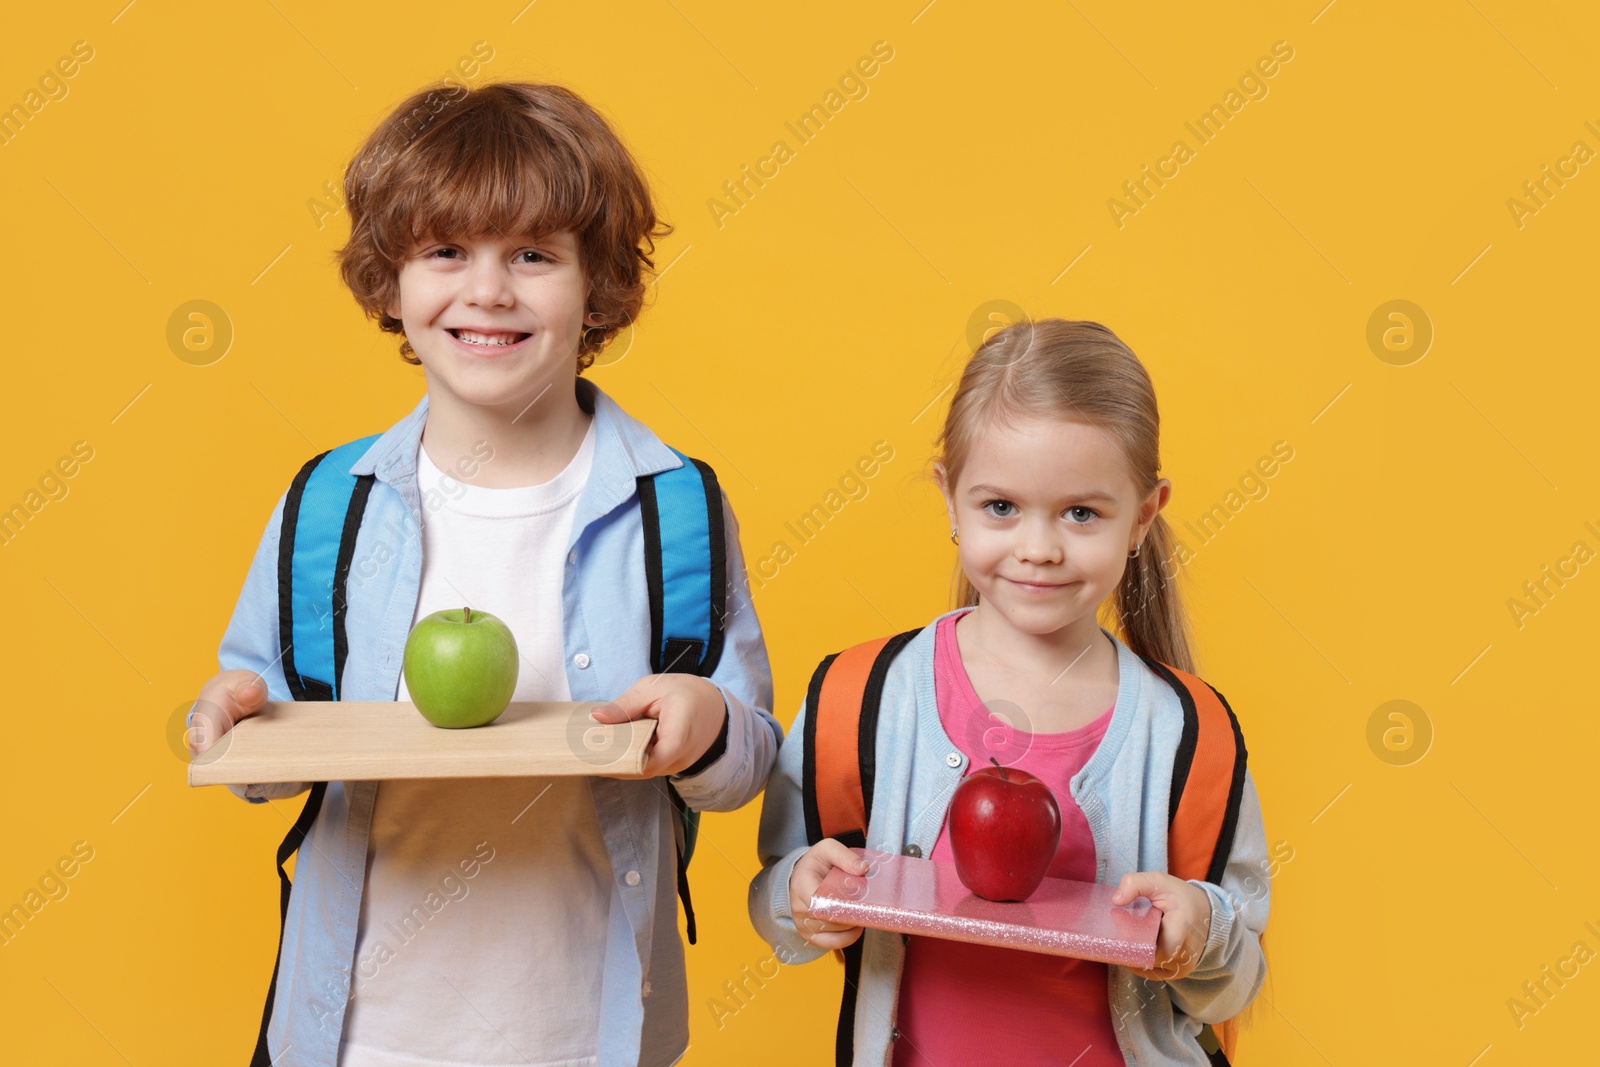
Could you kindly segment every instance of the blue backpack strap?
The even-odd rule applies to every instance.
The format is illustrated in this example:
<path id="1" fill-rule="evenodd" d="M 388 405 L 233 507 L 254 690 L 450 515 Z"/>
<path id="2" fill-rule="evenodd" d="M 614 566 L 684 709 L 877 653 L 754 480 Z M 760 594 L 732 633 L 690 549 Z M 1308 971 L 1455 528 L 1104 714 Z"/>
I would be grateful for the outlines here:
<path id="1" fill-rule="evenodd" d="M 373 435 L 319 454 L 303 466 L 292 482 L 283 506 L 278 565 L 280 650 L 284 676 L 295 700 L 338 700 L 348 646 L 345 633 L 346 587 L 356 540 L 374 475 L 350 476 L 348 469 L 380 435 Z M 276 858 L 280 889 L 280 938 L 251 1067 L 271 1067 L 267 1033 L 270 1022 L 292 884 L 283 866 L 305 840 L 320 810 L 327 782 L 314 782 L 302 810 L 278 848 Z"/>
<path id="2" fill-rule="evenodd" d="M 336 700 L 347 650 L 344 622 L 346 607 L 345 590 L 361 519 L 375 476 L 352 477 L 347 470 L 379 436 L 373 435 L 322 453 L 306 463 L 295 477 L 284 503 L 279 549 L 279 630 L 284 674 L 295 700 Z"/>
<path id="3" fill-rule="evenodd" d="M 726 587 L 726 548 L 721 492 L 715 473 L 708 465 L 673 449 L 684 465 L 637 479 L 644 530 L 646 576 L 650 600 L 652 669 L 657 673 L 688 673 L 708 677 L 715 671 L 722 650 Z"/>
<path id="4" fill-rule="evenodd" d="M 719 662 L 723 644 L 723 622 L 726 611 L 727 559 L 721 490 L 714 471 L 708 465 L 674 449 L 683 466 L 637 478 L 644 537 L 645 563 L 651 622 L 651 666 L 654 673 L 687 673 L 709 678 Z M 686 872 L 698 837 L 699 812 L 691 811 L 669 779 L 666 789 L 679 818 L 678 891 L 685 908 L 688 941 L 695 945 L 698 936 Z"/>

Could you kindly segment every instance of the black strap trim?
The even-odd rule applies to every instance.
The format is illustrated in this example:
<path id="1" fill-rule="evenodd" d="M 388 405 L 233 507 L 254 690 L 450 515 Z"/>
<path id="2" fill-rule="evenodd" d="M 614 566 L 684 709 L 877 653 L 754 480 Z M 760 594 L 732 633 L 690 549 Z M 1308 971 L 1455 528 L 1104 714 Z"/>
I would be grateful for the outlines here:
<path id="1" fill-rule="evenodd" d="M 1174 757 L 1171 787 L 1169 796 L 1168 825 L 1170 830 L 1178 810 L 1180 801 L 1191 770 L 1199 739 L 1199 722 L 1198 713 L 1187 687 L 1161 662 L 1145 657 L 1141 657 L 1148 667 L 1166 682 L 1179 698 L 1184 718 L 1182 733 Z"/>
<path id="2" fill-rule="evenodd" d="M 864 831 L 857 829 L 843 832 L 833 835 L 835 839 L 850 848 L 866 848 L 866 836 Z"/>
<path id="3" fill-rule="evenodd" d="M 301 847 L 319 813 L 327 783 L 316 782 L 311 785 L 309 797 L 299 815 L 278 848 L 276 858 L 280 889 L 280 937 L 278 950 L 275 954 L 273 972 L 267 993 L 258 1041 L 251 1060 L 251 1067 L 271 1067 L 271 1058 L 268 1047 L 267 1033 L 272 1016 L 275 991 L 291 893 L 292 885 L 283 865 Z"/>
<path id="4" fill-rule="evenodd" d="M 375 481 L 374 474 L 358 476 L 346 511 L 334 573 L 331 595 L 334 657 L 334 677 L 331 681 L 337 688 L 337 697 L 343 697 L 343 671 L 348 654 L 348 640 L 345 623 L 348 605 L 347 582 L 353 559 L 357 537 L 369 495 Z"/>
<path id="5" fill-rule="evenodd" d="M 718 665 L 724 645 L 724 638 L 728 576 L 726 534 L 720 485 L 714 470 L 703 461 L 691 457 L 691 461 L 701 474 L 707 506 L 707 526 L 709 538 L 710 572 L 710 629 L 709 640 L 698 673 L 708 678 Z"/>
<path id="6" fill-rule="evenodd" d="M 876 734 L 882 695 L 886 676 L 892 663 L 902 649 L 922 630 L 918 628 L 891 637 L 879 651 L 869 672 L 863 693 L 858 730 L 858 761 L 863 803 L 862 810 L 870 821 L 874 795 L 876 764 Z M 856 847 L 866 847 L 864 842 Z"/>
<path id="7" fill-rule="evenodd" d="M 697 944 L 697 926 L 691 898 L 686 864 L 684 860 L 686 841 L 680 841 L 679 834 L 687 834 L 686 820 L 689 810 L 686 803 L 668 778 L 665 784 L 673 808 L 674 830 L 674 839 L 678 846 L 676 851 L 677 889 L 685 910 L 687 939 L 690 945 Z"/>
<path id="8" fill-rule="evenodd" d="M 644 560 L 650 619 L 650 661 L 652 673 L 663 673 L 662 636 L 664 591 L 662 569 L 662 550 L 659 505 L 652 476 L 642 475 L 637 478 L 637 491 L 640 503 L 644 545 Z"/>
<path id="9" fill-rule="evenodd" d="M 826 657 L 815 670 L 809 683 L 806 700 L 806 717 L 803 730 L 802 800 L 808 843 L 814 845 L 823 838 L 821 819 L 817 799 L 816 737 L 820 692 L 824 678 L 838 654 L 834 653 Z"/>
<path id="10" fill-rule="evenodd" d="M 1226 698 L 1207 683 L 1227 711 L 1236 746 L 1236 754 L 1227 805 L 1206 881 L 1215 884 L 1220 884 L 1233 844 L 1244 790 L 1247 758 L 1247 752 L 1241 728 L 1235 715 Z"/>
<path id="11" fill-rule="evenodd" d="M 278 559 L 278 589 L 280 656 L 284 675 L 294 700 L 321 699 L 332 699 L 327 697 L 313 697 L 308 694 L 294 665 L 293 640 L 292 564 L 298 515 L 304 490 L 315 468 L 331 449 L 314 457 L 305 463 L 294 478 L 286 495 L 282 513 Z"/>
<path id="12" fill-rule="evenodd" d="M 699 674 L 703 642 L 697 639 L 667 637 L 663 644 L 662 663 L 655 673 L 680 673 Z"/>
<path id="13" fill-rule="evenodd" d="M 839 998 L 839 1027 L 833 1034 L 833 1061 L 836 1067 L 849 1067 L 855 1060 L 856 1030 L 856 990 L 861 984 L 861 938 L 857 937 L 844 952 L 844 991 Z"/>

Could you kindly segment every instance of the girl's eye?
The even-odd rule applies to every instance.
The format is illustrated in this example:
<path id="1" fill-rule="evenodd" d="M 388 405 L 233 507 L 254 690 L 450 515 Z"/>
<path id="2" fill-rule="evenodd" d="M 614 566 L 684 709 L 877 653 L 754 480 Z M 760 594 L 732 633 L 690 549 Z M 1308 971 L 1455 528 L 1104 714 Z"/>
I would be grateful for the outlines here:
<path id="1" fill-rule="evenodd" d="M 983 510 L 987 511 L 996 518 L 1007 518 L 1015 513 L 1015 505 L 1008 501 L 1000 500 L 992 500 L 983 505 Z"/>
<path id="2" fill-rule="evenodd" d="M 1074 524 L 1081 525 L 1086 525 L 1099 515 L 1094 509 L 1080 505 L 1067 509 L 1066 515 L 1071 516 L 1076 512 L 1080 512 L 1087 513 L 1088 517 L 1080 521 L 1074 521 Z"/>

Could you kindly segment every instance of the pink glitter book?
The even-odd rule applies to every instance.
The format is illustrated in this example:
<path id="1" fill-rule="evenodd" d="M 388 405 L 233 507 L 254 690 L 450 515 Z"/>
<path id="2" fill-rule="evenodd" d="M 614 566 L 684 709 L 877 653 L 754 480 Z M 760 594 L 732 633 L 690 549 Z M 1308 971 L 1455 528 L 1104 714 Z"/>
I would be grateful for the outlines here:
<path id="1" fill-rule="evenodd" d="M 1152 968 L 1161 913 L 1143 897 L 1126 906 L 1112 905 L 1113 886 L 1047 877 L 1027 901 L 998 903 L 975 896 L 960 882 L 953 864 L 853 848 L 869 863 L 868 874 L 860 877 L 834 867 L 812 897 L 810 914 L 831 922 L 1084 959 L 1142 969 Z"/>

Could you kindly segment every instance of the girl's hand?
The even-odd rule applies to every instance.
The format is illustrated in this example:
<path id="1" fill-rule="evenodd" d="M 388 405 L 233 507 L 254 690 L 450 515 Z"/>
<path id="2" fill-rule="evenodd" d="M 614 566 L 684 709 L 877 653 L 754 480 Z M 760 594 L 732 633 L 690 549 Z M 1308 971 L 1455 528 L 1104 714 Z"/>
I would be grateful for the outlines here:
<path id="1" fill-rule="evenodd" d="M 692 766 L 716 741 L 728 712 L 721 691 L 710 681 L 694 675 L 670 673 L 645 676 L 614 700 L 592 710 L 591 717 L 600 723 L 617 724 L 642 718 L 656 718 L 657 724 L 642 772 L 637 775 L 611 775 L 620 778 L 649 778 L 674 774 Z"/>
<path id="2" fill-rule="evenodd" d="M 826 838 L 810 848 L 796 863 L 790 878 L 789 893 L 791 913 L 797 930 L 805 940 L 821 948 L 844 949 L 862 936 L 862 926 L 846 926 L 811 917 L 809 907 L 813 894 L 832 868 L 841 867 L 851 874 L 866 875 L 869 865 L 842 843 L 832 838 Z"/>
<path id="3" fill-rule="evenodd" d="M 1145 896 L 1162 914 L 1158 935 L 1154 967 L 1150 970 L 1129 969 L 1144 978 L 1167 981 L 1183 978 L 1193 971 L 1209 938 L 1211 913 L 1210 897 L 1202 890 L 1169 874 L 1160 872 L 1127 873 L 1121 880 L 1113 896 L 1113 903 L 1120 906 L 1130 904 L 1139 896 Z"/>
<path id="4" fill-rule="evenodd" d="M 185 739 L 193 758 L 211 747 L 239 721 L 262 710 L 266 704 L 267 688 L 262 678 L 251 670 L 230 670 L 217 673 L 202 686 Z"/>

